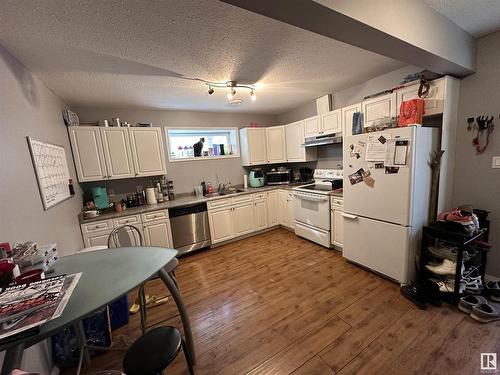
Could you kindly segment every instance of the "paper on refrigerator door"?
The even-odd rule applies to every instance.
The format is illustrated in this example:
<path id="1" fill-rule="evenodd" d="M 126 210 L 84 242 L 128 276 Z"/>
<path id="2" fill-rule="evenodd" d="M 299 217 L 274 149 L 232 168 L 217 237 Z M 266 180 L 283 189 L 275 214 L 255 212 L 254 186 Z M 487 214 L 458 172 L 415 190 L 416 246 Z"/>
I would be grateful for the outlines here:
<path id="1" fill-rule="evenodd" d="M 398 138 L 396 139 L 391 139 L 387 141 L 387 149 L 385 161 L 384 163 L 386 167 L 408 167 L 408 157 L 410 146 L 410 139 L 405 139 Z"/>
<path id="2" fill-rule="evenodd" d="M 391 133 L 377 133 L 372 135 L 368 135 L 368 139 L 365 160 L 371 162 L 383 162 L 386 160 L 387 148 L 387 143 L 391 138 Z"/>

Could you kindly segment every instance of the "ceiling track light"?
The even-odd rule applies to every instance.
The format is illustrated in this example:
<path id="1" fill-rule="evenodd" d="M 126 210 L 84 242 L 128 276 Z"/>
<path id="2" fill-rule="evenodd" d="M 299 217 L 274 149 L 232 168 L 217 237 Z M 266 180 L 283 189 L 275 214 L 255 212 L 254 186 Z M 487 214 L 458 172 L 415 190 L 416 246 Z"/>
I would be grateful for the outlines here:
<path id="1" fill-rule="evenodd" d="M 250 91 L 250 97 L 252 101 L 256 101 L 256 96 L 255 91 L 256 89 L 254 85 L 250 84 L 240 84 L 235 81 L 228 81 L 223 83 L 221 82 L 205 82 L 208 87 L 208 94 L 211 95 L 215 92 L 214 88 L 228 88 L 229 90 L 226 96 L 228 100 L 233 99 L 236 94 L 236 88 L 241 89 L 245 89 Z"/>

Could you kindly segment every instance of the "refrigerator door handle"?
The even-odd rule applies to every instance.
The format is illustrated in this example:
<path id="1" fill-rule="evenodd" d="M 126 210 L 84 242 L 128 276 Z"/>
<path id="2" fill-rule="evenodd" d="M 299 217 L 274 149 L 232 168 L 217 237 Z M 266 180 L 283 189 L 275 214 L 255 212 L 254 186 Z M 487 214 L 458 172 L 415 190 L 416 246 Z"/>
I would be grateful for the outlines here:
<path id="1" fill-rule="evenodd" d="M 345 213 L 341 213 L 341 216 L 348 219 L 352 219 L 353 220 L 358 218 L 358 216 Z"/>

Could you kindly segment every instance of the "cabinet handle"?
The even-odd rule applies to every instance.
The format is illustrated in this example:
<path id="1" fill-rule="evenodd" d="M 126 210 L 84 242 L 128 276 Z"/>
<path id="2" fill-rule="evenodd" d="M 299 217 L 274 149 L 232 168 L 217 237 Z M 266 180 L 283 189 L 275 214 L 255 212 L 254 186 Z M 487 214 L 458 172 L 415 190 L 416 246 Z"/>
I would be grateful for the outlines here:
<path id="1" fill-rule="evenodd" d="M 138 176 L 138 173 L 135 173 L 135 176 Z"/>

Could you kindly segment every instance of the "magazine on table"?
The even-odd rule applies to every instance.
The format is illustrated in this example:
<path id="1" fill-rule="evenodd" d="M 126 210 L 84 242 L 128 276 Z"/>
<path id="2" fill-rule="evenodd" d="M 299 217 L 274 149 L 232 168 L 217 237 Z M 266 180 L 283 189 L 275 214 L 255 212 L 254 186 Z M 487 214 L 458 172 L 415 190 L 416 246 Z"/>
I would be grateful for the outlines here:
<path id="1" fill-rule="evenodd" d="M 0 340 L 2 339 L 39 326 L 44 323 L 61 315 L 82 273 L 75 274 L 56 276 L 25 284 L 15 285 L 4 289 L 0 294 Z"/>

